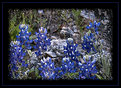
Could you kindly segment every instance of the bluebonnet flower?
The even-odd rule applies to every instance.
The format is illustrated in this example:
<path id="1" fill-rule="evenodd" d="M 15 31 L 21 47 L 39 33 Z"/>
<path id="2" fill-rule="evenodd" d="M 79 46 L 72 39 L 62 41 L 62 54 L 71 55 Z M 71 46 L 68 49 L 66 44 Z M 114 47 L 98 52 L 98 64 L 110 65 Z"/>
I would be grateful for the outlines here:
<path id="1" fill-rule="evenodd" d="M 24 67 L 28 67 L 28 65 L 29 64 L 25 63 L 25 61 L 22 61 L 22 66 Z"/>
<path id="2" fill-rule="evenodd" d="M 83 65 L 81 62 L 78 62 L 80 70 L 79 75 L 79 79 L 96 79 L 95 73 L 96 75 L 98 71 L 97 70 L 95 64 L 96 60 L 93 60 L 92 62 L 91 58 L 92 60 L 91 56 L 87 62 L 85 58 L 83 58 L 85 62 Z"/>
<path id="3" fill-rule="evenodd" d="M 76 71 L 75 65 L 74 62 L 69 59 L 65 59 L 67 60 L 63 59 L 62 62 L 61 70 L 63 71 L 63 74 L 70 72 L 68 73 L 75 73 Z"/>
<path id="4" fill-rule="evenodd" d="M 77 49 L 78 44 L 74 44 L 72 40 L 70 43 L 67 39 L 66 43 L 67 41 L 67 46 L 64 46 L 64 52 L 66 55 L 66 57 L 68 57 L 72 60 L 77 61 L 77 56 L 81 55 L 80 54 L 77 50 L 76 47 Z"/>
<path id="5" fill-rule="evenodd" d="M 33 41 L 37 44 L 34 46 L 32 46 L 36 49 L 38 49 L 38 51 L 36 53 L 37 56 L 41 55 L 42 50 L 43 51 L 46 51 L 47 49 L 47 45 L 48 47 L 51 43 L 50 44 L 50 39 L 48 39 L 46 35 L 47 33 L 47 29 L 45 27 L 45 30 L 42 26 L 39 30 L 39 33 L 35 32 L 35 33 L 37 37 L 38 38 Z"/>
<path id="6" fill-rule="evenodd" d="M 87 29 L 91 29 L 93 26 L 94 25 L 90 22 L 89 26 L 86 26 Z"/>
<path id="7" fill-rule="evenodd" d="M 10 61 L 9 59 L 10 63 L 11 66 L 10 67 L 11 71 L 9 72 L 14 72 L 14 74 L 18 74 L 15 72 L 18 70 L 18 66 L 19 66 L 21 62 L 22 64 L 22 66 L 27 67 L 28 67 L 28 64 L 25 64 L 23 59 L 26 54 L 26 49 L 31 49 L 30 43 L 32 43 L 32 40 L 29 40 L 29 36 L 31 35 L 31 32 L 28 32 L 28 26 L 24 24 L 21 24 L 19 27 L 19 29 L 22 31 L 20 31 L 18 36 L 15 37 L 17 37 L 17 41 L 12 42 L 14 41 L 12 41 L 10 44 Z M 22 46 L 23 44 L 25 47 L 24 49 Z"/>
<path id="8" fill-rule="evenodd" d="M 96 50 L 93 43 L 96 41 L 94 36 L 93 33 L 88 34 L 84 35 L 83 40 L 84 38 L 82 45 L 82 49 L 87 50 L 88 54 L 91 50 L 92 51 L 96 52 Z"/>
<path id="9" fill-rule="evenodd" d="M 96 23 L 98 22 L 94 21 L 94 28 L 97 35 L 98 33 L 98 27 L 100 26 L 100 22 Z"/>
<path id="10" fill-rule="evenodd" d="M 61 79 L 64 73 L 65 72 L 63 72 L 61 67 L 55 67 L 54 71 L 55 73 L 56 78 L 55 76 L 56 79 Z"/>
<path id="11" fill-rule="evenodd" d="M 20 43 L 17 41 L 16 42 L 12 42 L 10 43 L 10 53 L 9 56 L 10 56 L 9 62 L 11 63 L 9 65 L 11 66 L 9 68 L 10 69 L 10 74 L 11 74 L 10 77 L 14 78 L 13 77 L 17 77 L 17 76 L 19 73 L 17 72 L 18 71 L 18 65 L 19 65 L 19 63 L 21 63 L 23 59 L 24 56 L 25 56 L 25 53 L 22 48 L 19 46 Z M 13 75 L 13 72 L 14 72 L 14 75 Z M 16 75 L 14 76 L 14 75 Z"/>
<path id="12" fill-rule="evenodd" d="M 31 32 L 28 32 L 28 25 L 22 24 L 19 26 L 19 29 L 22 31 L 20 31 L 18 36 L 16 36 L 18 42 L 19 41 L 20 41 L 20 45 L 22 48 L 22 44 L 23 46 L 24 44 L 26 49 L 31 49 L 32 48 L 30 44 L 31 42 L 32 44 L 33 40 L 30 40 L 29 37 L 31 34 Z"/>
<path id="13" fill-rule="evenodd" d="M 95 22 L 93 23 L 89 22 L 91 23 L 87 26 L 85 27 L 88 29 L 94 28 L 96 34 L 98 34 L 98 27 L 100 26 L 100 22 L 93 21 Z"/>
<path id="14" fill-rule="evenodd" d="M 54 62 L 53 63 L 50 57 L 49 59 L 45 60 L 41 60 L 41 67 L 37 68 L 41 71 L 40 75 L 42 76 L 42 79 L 57 79 L 61 77 L 60 75 L 64 74 L 62 72 L 58 72 L 62 69 L 59 67 L 55 67 Z"/>
<path id="15" fill-rule="evenodd" d="M 43 14 L 43 10 L 38 10 L 39 15 L 40 14 Z"/>
<path id="16" fill-rule="evenodd" d="M 14 61 L 17 61 L 18 60 L 20 63 L 25 55 L 26 55 L 25 52 L 23 50 L 22 47 L 19 46 L 20 46 L 15 44 L 14 45 L 10 46 L 10 57 L 11 59 L 10 59 L 13 62 L 16 63 L 16 62 L 14 62 Z M 13 60 L 15 60 L 13 61 Z"/>
<path id="17" fill-rule="evenodd" d="M 28 25 L 22 24 L 20 24 L 19 27 L 20 30 L 25 30 L 23 29 L 28 30 Z"/>

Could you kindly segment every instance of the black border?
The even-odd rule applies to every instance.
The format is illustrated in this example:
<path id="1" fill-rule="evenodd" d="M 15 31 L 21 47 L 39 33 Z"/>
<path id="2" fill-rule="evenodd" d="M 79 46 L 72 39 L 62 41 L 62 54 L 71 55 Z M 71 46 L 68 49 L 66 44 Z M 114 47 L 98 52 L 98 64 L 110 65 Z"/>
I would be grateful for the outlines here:
<path id="1" fill-rule="evenodd" d="M 118 24 L 117 20 L 118 16 L 118 4 L 116 3 L 3 3 L 3 54 L 4 52 L 3 57 L 3 85 L 118 85 L 118 55 L 118 47 L 117 45 L 118 41 L 118 37 L 120 37 L 116 35 L 118 35 Z M 22 9 L 26 8 L 30 8 L 34 9 L 39 8 L 60 8 L 58 9 L 65 8 L 69 9 L 72 8 L 81 8 L 79 9 L 85 8 L 94 9 L 94 8 L 111 9 L 113 10 L 113 62 L 113 78 L 115 78 L 111 81 L 105 80 L 81 80 L 77 81 L 77 80 L 70 81 L 64 80 L 54 81 L 50 81 L 34 80 L 9 80 L 8 77 L 8 46 L 9 42 L 8 37 L 9 39 L 8 28 L 8 9 L 14 9 L 16 8 Z"/>

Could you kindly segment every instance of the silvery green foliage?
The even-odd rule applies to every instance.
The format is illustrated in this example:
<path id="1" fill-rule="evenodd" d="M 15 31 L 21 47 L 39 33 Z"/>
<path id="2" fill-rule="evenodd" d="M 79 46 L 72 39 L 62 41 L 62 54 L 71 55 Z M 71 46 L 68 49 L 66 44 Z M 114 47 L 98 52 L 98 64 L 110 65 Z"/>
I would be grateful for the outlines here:
<path id="1" fill-rule="evenodd" d="M 99 54 L 98 60 L 97 60 L 99 63 L 101 67 L 100 70 L 101 75 L 102 74 L 103 79 L 108 80 L 106 79 L 111 80 L 112 80 L 112 76 L 111 69 L 112 71 L 111 67 L 111 63 L 110 59 L 111 61 L 111 57 L 110 53 L 108 53 L 104 50 L 102 48 L 102 52 L 100 53 Z"/>

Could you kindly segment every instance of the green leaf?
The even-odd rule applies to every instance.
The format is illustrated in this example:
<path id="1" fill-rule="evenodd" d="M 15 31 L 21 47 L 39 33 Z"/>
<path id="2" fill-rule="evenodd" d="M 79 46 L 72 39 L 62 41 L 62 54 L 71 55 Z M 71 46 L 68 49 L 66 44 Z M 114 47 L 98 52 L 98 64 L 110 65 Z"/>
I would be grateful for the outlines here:
<path id="1" fill-rule="evenodd" d="M 16 40 L 16 35 L 18 35 L 20 31 L 19 28 L 20 23 L 19 25 L 18 23 L 18 25 L 13 28 L 15 29 L 13 29 L 9 32 L 10 36 L 11 41 L 12 40 Z"/>
<path id="2" fill-rule="evenodd" d="M 22 48 L 25 48 L 24 44 L 23 46 L 22 44 Z"/>
<path id="3" fill-rule="evenodd" d="M 72 12 L 74 16 L 74 18 L 76 22 L 77 26 L 78 24 L 79 26 L 82 19 L 80 15 L 81 11 L 82 10 L 79 10 L 73 9 Z"/>
<path id="4" fill-rule="evenodd" d="M 79 74 L 79 72 L 74 72 L 76 73 L 67 73 L 64 75 L 68 77 L 66 78 L 74 79 L 75 76 L 76 78 Z"/>
<path id="5" fill-rule="evenodd" d="M 25 20 L 24 13 L 22 14 L 23 22 L 22 24 L 25 24 Z"/>
<path id="6" fill-rule="evenodd" d="M 103 79 L 100 75 L 96 74 L 94 74 L 98 77 L 96 78 Z"/>
<path id="7" fill-rule="evenodd" d="M 27 73 L 32 74 L 30 73 L 34 72 L 34 68 L 31 68 L 29 72 Z"/>
<path id="8" fill-rule="evenodd" d="M 39 71 L 36 67 L 35 69 L 35 76 L 37 77 L 39 75 Z"/>
<path id="9" fill-rule="evenodd" d="M 39 74 L 39 76 L 36 77 L 40 79 L 42 78 Z"/>
<path id="10" fill-rule="evenodd" d="M 91 32 L 90 29 L 87 33 L 88 34 L 92 33 Z"/>

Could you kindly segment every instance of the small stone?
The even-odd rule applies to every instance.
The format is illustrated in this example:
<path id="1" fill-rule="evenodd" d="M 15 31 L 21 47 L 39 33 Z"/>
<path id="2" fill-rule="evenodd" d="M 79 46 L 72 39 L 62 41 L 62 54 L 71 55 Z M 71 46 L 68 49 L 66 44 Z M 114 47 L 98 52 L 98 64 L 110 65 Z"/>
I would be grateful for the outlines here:
<path id="1" fill-rule="evenodd" d="M 82 64 L 86 62 L 82 59 L 80 59 Z"/>
<path id="2" fill-rule="evenodd" d="M 39 65 L 41 65 L 41 63 L 36 63 Z"/>
<path id="3" fill-rule="evenodd" d="M 58 58 L 51 58 L 53 61 L 57 59 Z"/>
<path id="4" fill-rule="evenodd" d="M 95 16 L 94 12 L 87 10 L 82 10 L 80 14 L 81 16 L 87 19 L 94 20 L 95 20 Z"/>
<path id="5" fill-rule="evenodd" d="M 55 53 L 51 51 L 48 51 L 44 53 L 51 57 L 57 57 Z"/>
<path id="6" fill-rule="evenodd" d="M 101 22 L 105 25 L 109 23 L 109 20 L 102 20 Z"/>
<path id="7" fill-rule="evenodd" d="M 30 63 L 33 64 L 37 63 L 38 59 L 35 53 L 37 51 L 34 51 L 30 53 L 32 54 L 30 58 Z"/>
<path id="8" fill-rule="evenodd" d="M 57 39 L 57 37 L 55 36 L 51 36 L 51 39 Z"/>
<path id="9" fill-rule="evenodd" d="M 36 62 L 36 60 L 31 60 L 30 62 L 31 64 L 35 64 Z"/>
<path id="10" fill-rule="evenodd" d="M 65 27 L 62 27 L 62 30 L 67 30 L 69 28 Z"/>
<path id="11" fill-rule="evenodd" d="M 74 32 L 78 32 L 77 27 L 75 26 L 73 26 L 73 30 Z"/>
<path id="12" fill-rule="evenodd" d="M 74 33 L 73 36 L 73 38 L 76 43 L 80 43 L 81 42 L 80 35 L 76 33 Z"/>
<path id="13" fill-rule="evenodd" d="M 60 53 L 61 52 L 56 51 L 56 55 L 60 57 L 63 57 L 65 55 Z"/>
<path id="14" fill-rule="evenodd" d="M 73 35 L 73 31 L 69 28 L 71 27 L 62 27 L 62 30 L 60 32 L 60 37 L 63 38 L 67 38 L 72 36 Z"/>
<path id="15" fill-rule="evenodd" d="M 52 40 L 51 42 L 51 46 L 50 47 L 54 50 L 59 51 L 63 51 L 64 48 L 63 47 L 67 45 L 66 40 L 58 39 L 56 40 Z"/>
<path id="16" fill-rule="evenodd" d="M 68 40 L 67 38 L 68 42 L 73 42 L 73 38 L 68 38 Z"/>

